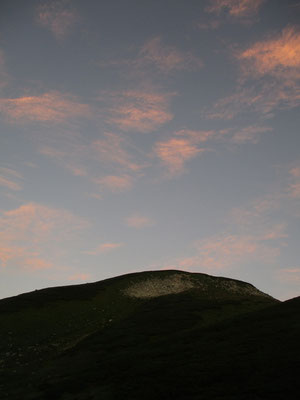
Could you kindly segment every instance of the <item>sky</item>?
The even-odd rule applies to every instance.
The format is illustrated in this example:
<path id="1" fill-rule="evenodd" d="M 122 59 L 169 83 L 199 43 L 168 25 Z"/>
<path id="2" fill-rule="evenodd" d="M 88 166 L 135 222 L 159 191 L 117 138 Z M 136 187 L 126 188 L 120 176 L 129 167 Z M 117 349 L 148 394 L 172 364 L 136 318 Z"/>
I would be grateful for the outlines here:
<path id="1" fill-rule="evenodd" d="M 282 301 L 300 295 L 300 111 L 300 2 L 296 0 L 110 0 L 66 0 L 13 2 L 2 0 L 0 7 L 0 299 L 40 288 L 91 282 L 137 271 L 175 269 L 227 277 L 246 281 Z"/>

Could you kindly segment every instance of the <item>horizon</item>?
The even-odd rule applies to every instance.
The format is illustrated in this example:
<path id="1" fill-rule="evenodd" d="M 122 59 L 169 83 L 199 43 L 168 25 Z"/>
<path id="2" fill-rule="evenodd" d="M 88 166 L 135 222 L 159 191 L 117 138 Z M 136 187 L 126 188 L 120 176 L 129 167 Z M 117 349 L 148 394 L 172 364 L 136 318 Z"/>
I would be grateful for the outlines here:
<path id="1" fill-rule="evenodd" d="M 300 4 L 298 0 L 191 0 L 187 3 L 182 0 L 136 0 L 107 2 L 71 0 L 32 0 L 18 4 L 3 0 L 0 10 L 0 299 L 44 288 L 98 281 L 134 272 L 171 269 L 226 277 L 247 282 L 276 299 L 286 300 L 300 295 L 299 230 L 300 214 L 300 112 Z"/>

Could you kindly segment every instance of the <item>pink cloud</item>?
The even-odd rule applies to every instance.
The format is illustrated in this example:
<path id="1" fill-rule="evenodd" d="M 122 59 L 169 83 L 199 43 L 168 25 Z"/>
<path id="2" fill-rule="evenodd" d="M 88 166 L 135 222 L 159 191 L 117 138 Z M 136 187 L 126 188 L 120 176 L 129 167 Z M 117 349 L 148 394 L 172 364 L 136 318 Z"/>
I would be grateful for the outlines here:
<path id="1" fill-rule="evenodd" d="M 41 270 L 50 269 L 54 267 L 54 264 L 48 261 L 41 258 L 25 258 L 24 262 L 23 263 L 25 269 L 30 271 L 34 271 Z"/>
<path id="2" fill-rule="evenodd" d="M 29 203 L 9 211 L 3 211 L 0 215 L 0 239 L 1 243 L 0 252 L 0 259 L 3 266 L 13 266 L 30 270 L 36 270 L 50 268 L 54 263 L 55 256 L 62 252 L 62 248 L 69 242 L 74 239 L 76 232 L 86 229 L 89 225 L 87 221 L 74 215 L 70 212 L 66 210 L 56 209 L 33 203 Z"/>
<path id="3" fill-rule="evenodd" d="M 171 94 L 167 94 L 141 91 L 129 91 L 117 94 L 112 98 L 113 104 L 109 110 L 110 116 L 107 121 L 125 131 L 151 132 L 173 119 L 173 115 L 169 109 L 169 103 Z"/>
<path id="4" fill-rule="evenodd" d="M 230 139 L 233 143 L 238 144 L 243 144 L 248 142 L 253 144 L 257 144 L 259 142 L 260 138 L 260 134 L 265 132 L 272 131 L 272 128 L 265 126 L 261 126 L 251 125 L 253 126 L 248 126 L 236 131 L 231 137 Z"/>
<path id="5" fill-rule="evenodd" d="M 300 199 L 300 167 L 294 167 L 289 170 L 290 178 L 290 182 L 291 182 L 288 186 L 288 196 L 295 199 Z"/>
<path id="6" fill-rule="evenodd" d="M 85 146 L 79 144 L 71 143 L 71 139 L 68 143 L 69 150 L 64 149 L 65 144 L 63 141 L 57 140 L 56 146 L 42 145 L 38 148 L 39 153 L 51 158 L 68 170 L 72 175 L 77 176 L 86 177 L 88 174 L 87 167 L 81 164 L 81 159 L 85 150 Z"/>
<path id="7" fill-rule="evenodd" d="M 257 254 L 258 250 L 258 244 L 250 237 L 240 237 L 236 235 L 229 235 L 227 236 L 210 238 L 210 239 L 201 241 L 197 243 L 198 256 L 201 260 L 201 264 L 206 268 L 225 268 L 238 263 L 246 258 L 252 258 L 254 254 Z"/>
<path id="8" fill-rule="evenodd" d="M 55 1 L 47 2 L 39 6 L 37 10 L 37 20 L 40 25 L 50 30 L 54 35 L 57 39 L 61 39 L 68 35 L 71 31 L 79 19 L 77 14 L 74 9 L 69 6 L 70 2 L 68 1 L 61 0 L 59 1 Z"/>
<path id="9" fill-rule="evenodd" d="M 258 233 L 258 225 L 263 223 L 263 230 L 265 229 L 265 225 L 266 219 L 271 213 L 279 209 L 281 200 L 281 196 L 277 194 L 267 195 L 261 198 L 256 199 L 250 202 L 244 207 L 239 207 L 232 209 L 229 216 L 229 220 L 235 224 L 239 226 L 246 227 L 255 224 L 257 233 Z"/>
<path id="10" fill-rule="evenodd" d="M 184 129 L 179 131 L 175 132 L 175 137 L 168 139 L 168 140 L 156 142 L 154 146 L 154 152 L 166 167 L 171 175 L 179 175 L 184 172 L 184 166 L 185 162 L 208 150 L 204 148 L 199 148 L 197 144 L 208 141 L 211 138 L 215 136 L 215 131 L 195 131 Z"/>
<path id="11" fill-rule="evenodd" d="M 108 243 L 103 243 L 101 244 L 93 250 L 89 251 L 85 251 L 83 252 L 84 254 L 93 255 L 97 255 L 110 252 L 124 246 L 124 243 L 118 243 L 106 242 Z"/>
<path id="12" fill-rule="evenodd" d="M 153 226 L 155 223 L 153 220 L 146 216 L 141 215 L 141 214 L 136 213 L 134 214 L 133 214 L 126 219 L 126 224 L 130 227 L 132 227 L 138 229 L 142 228 L 147 227 Z"/>
<path id="13" fill-rule="evenodd" d="M 235 53 L 235 58 L 239 61 L 241 67 L 242 79 L 240 79 L 240 84 L 235 93 L 222 99 L 218 100 L 212 109 L 208 109 L 204 113 L 206 117 L 211 118 L 232 119 L 238 114 L 243 112 L 248 113 L 250 111 L 264 115 L 269 115 L 276 109 L 293 108 L 299 106 L 300 102 L 300 30 L 290 26 L 286 28 L 278 35 L 264 39 L 255 43 L 251 46 Z"/>
<path id="14" fill-rule="evenodd" d="M 222 235 L 218 235 L 196 242 L 195 246 L 196 250 L 196 255 L 177 259 L 173 264 L 182 269 L 192 269 L 197 268 L 203 271 L 215 271 L 229 269 L 253 262 L 272 263 L 276 260 L 280 253 L 279 247 L 276 247 L 266 243 L 259 237 L 252 235 L 243 235 L 226 234 Z"/>
<path id="15" fill-rule="evenodd" d="M 0 259 L 1 265 L 2 267 L 6 267 L 9 261 L 13 259 L 19 259 L 20 257 L 24 258 L 24 256 L 26 253 L 24 248 L 12 245 L 10 240 L 6 242 L 8 243 L 4 243 L 4 241 L 2 242 L 4 245 L 1 244 L 0 249 Z"/>
<path id="16" fill-rule="evenodd" d="M 176 175 L 181 174 L 184 170 L 184 164 L 186 161 L 196 157 L 200 153 L 204 151 L 204 149 L 200 149 L 194 145 L 187 139 L 172 138 L 166 141 L 158 142 L 155 144 L 154 151 L 156 155 L 166 166 L 168 170 L 171 175 Z"/>
<path id="17" fill-rule="evenodd" d="M 289 187 L 289 193 L 290 197 L 300 199 L 300 182 L 295 182 L 297 183 L 290 184 Z"/>
<path id="18" fill-rule="evenodd" d="M 120 134 L 105 132 L 96 140 L 88 142 L 78 134 L 66 131 L 55 137 L 51 136 L 51 145 L 47 144 L 49 138 L 41 138 L 42 144 L 39 145 L 39 152 L 44 155 L 50 158 L 76 176 L 83 177 L 96 186 L 94 190 L 98 190 L 99 186 L 103 189 L 108 189 L 114 192 L 120 192 L 130 189 L 138 178 L 143 175 L 143 171 L 149 164 L 145 162 L 146 155 L 127 138 Z M 107 175 L 103 175 L 103 171 L 107 171 Z"/>
<path id="19" fill-rule="evenodd" d="M 197 24 L 197 28 L 201 30 L 213 30 L 218 29 L 220 25 L 220 21 L 216 20 L 211 20 L 213 21 L 204 22 L 200 22 Z"/>
<path id="20" fill-rule="evenodd" d="M 211 130 L 205 131 L 198 131 L 186 129 L 181 129 L 183 130 L 176 131 L 175 134 L 177 136 L 183 137 L 187 139 L 192 143 L 195 144 L 207 142 L 207 141 L 216 137 L 217 135 L 216 131 Z"/>
<path id="21" fill-rule="evenodd" d="M 275 240 L 285 238 L 289 237 L 288 236 L 288 234 L 286 232 L 286 224 L 280 223 L 282 224 L 277 224 L 273 226 L 269 229 L 267 229 L 265 233 L 261 236 L 261 240 Z"/>
<path id="22" fill-rule="evenodd" d="M 297 285 L 299 285 L 300 281 L 300 268 L 285 268 L 287 269 L 282 269 L 278 271 L 277 276 L 280 281 L 291 283 Z"/>
<path id="23" fill-rule="evenodd" d="M 299 86 L 297 82 L 293 81 L 288 81 L 281 79 L 274 79 L 271 81 L 257 81 L 256 83 L 252 82 L 250 87 L 243 85 L 237 89 L 236 93 L 228 96 L 217 101 L 212 108 L 205 110 L 203 114 L 206 118 L 213 119 L 220 119 L 231 120 L 239 114 L 252 112 L 265 116 L 272 115 L 271 113 L 276 109 L 294 108 L 299 106 L 300 102 Z"/>
<path id="24" fill-rule="evenodd" d="M 279 36 L 258 42 L 249 48 L 243 51 L 237 55 L 238 59 L 244 62 L 245 72 L 262 75 L 270 74 L 273 75 L 278 75 L 286 77 L 286 74 L 293 73 L 294 77 L 300 79 L 300 31 L 293 27 L 288 27 L 283 30 Z"/>
<path id="25" fill-rule="evenodd" d="M 158 36 L 146 42 L 142 48 L 139 55 L 137 63 L 144 67 L 145 64 L 152 64 L 156 66 L 160 71 L 167 73 L 171 71 L 176 70 L 192 69 L 202 67 L 203 63 L 196 57 L 191 54 L 191 53 L 179 51 L 175 47 L 163 45 L 161 40 Z"/>
<path id="26" fill-rule="evenodd" d="M 289 172 L 291 176 L 293 176 L 295 178 L 300 178 L 300 167 L 293 167 L 295 168 L 291 168 Z"/>
<path id="27" fill-rule="evenodd" d="M 91 147 L 96 155 L 102 161 L 119 166 L 123 169 L 134 171 L 138 171 L 146 165 L 136 163 L 132 159 L 132 155 L 124 148 L 125 146 L 129 147 L 128 143 L 123 136 L 117 134 L 111 133 L 104 133 L 103 138 L 97 140 L 92 143 Z"/>
<path id="28" fill-rule="evenodd" d="M 5 58 L 4 53 L 0 48 L 0 90 L 6 86 L 7 86 L 9 79 L 9 75 L 8 75 L 5 63 Z"/>
<path id="29" fill-rule="evenodd" d="M 75 230 L 86 228 L 89 224 L 84 219 L 75 216 L 70 212 L 66 210 L 55 209 L 34 203 L 28 203 L 16 209 L 4 212 L 0 220 L 0 225 L 2 229 L 3 227 L 7 237 L 15 239 L 19 238 L 23 240 L 27 238 L 34 242 L 38 242 L 51 235 L 58 237 L 58 236 L 70 234 Z"/>
<path id="30" fill-rule="evenodd" d="M 252 16 L 258 13 L 259 9 L 265 0 L 210 0 L 210 6 L 206 7 L 206 11 L 219 14 L 224 10 L 228 11 L 229 15 L 236 18 L 247 17 Z"/>
<path id="31" fill-rule="evenodd" d="M 25 122 L 48 122 L 61 123 L 69 118 L 78 117 L 87 117 L 91 116 L 91 110 L 88 105 L 79 103 L 77 97 L 55 91 L 52 91 L 39 96 L 18 97 L 20 98 L 10 99 L 4 98 L 0 99 L 0 110 L 10 121 L 22 123 Z"/>
<path id="32" fill-rule="evenodd" d="M 68 277 L 68 280 L 73 281 L 85 281 L 90 280 L 91 276 L 91 274 L 85 273 L 78 273 L 74 274 Z"/>
<path id="33" fill-rule="evenodd" d="M 94 182 L 109 189 L 114 192 L 121 192 L 130 189 L 133 185 L 133 178 L 128 175 L 116 176 L 118 175 L 110 175 L 97 179 L 95 179 Z"/>
<path id="34" fill-rule="evenodd" d="M 16 171 L 12 169 L 8 168 L 1 168 L 0 166 L 0 186 L 3 186 L 9 189 L 14 191 L 18 191 L 22 189 L 22 184 L 21 186 L 20 180 L 22 180 L 22 176 Z"/>

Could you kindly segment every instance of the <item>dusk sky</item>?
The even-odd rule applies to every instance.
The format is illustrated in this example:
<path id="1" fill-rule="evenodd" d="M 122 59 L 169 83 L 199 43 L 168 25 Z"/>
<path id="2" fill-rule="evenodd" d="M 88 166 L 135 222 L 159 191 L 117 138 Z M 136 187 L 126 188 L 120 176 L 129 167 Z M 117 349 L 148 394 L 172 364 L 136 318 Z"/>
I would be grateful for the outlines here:
<path id="1" fill-rule="evenodd" d="M 244 280 L 275 297 L 284 300 L 300 294 L 300 2 L 296 0 L 133 0 L 12 1 L 1 0 L 0 12 L 0 298 L 46 287 L 91 282 L 131 272 L 147 270 L 176 269 Z"/>

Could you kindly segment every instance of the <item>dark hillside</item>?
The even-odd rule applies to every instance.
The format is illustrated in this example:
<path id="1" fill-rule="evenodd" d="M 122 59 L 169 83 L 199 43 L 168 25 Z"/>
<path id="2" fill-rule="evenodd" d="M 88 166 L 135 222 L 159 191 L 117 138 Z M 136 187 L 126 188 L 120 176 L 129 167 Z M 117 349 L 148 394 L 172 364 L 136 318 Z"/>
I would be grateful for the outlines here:
<path id="1" fill-rule="evenodd" d="M 2 390 L 6 399 L 205 399 L 293 399 L 293 390 L 299 388 L 298 380 L 300 355 L 298 343 L 300 332 L 300 298 L 281 303 L 259 291 L 249 284 L 224 278 L 217 278 L 202 274 L 190 274 L 177 271 L 163 271 L 128 275 L 92 284 L 48 289 L 0 301 L 1 318 Z"/>

